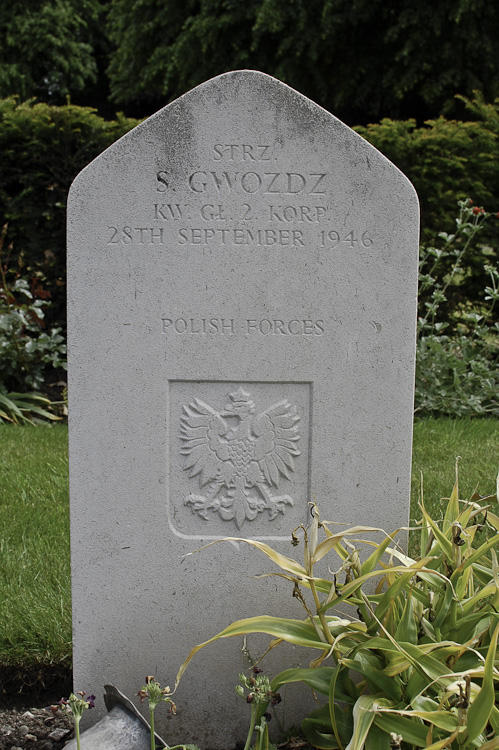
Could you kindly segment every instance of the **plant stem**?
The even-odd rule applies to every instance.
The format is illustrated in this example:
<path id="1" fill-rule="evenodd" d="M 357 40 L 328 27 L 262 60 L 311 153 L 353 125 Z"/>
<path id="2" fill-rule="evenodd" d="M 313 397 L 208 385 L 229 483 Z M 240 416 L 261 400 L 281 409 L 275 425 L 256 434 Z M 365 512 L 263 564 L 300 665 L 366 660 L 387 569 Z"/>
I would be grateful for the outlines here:
<path id="1" fill-rule="evenodd" d="M 74 716 L 75 738 L 76 736 L 77 750 L 81 750 L 80 741 L 80 733 L 79 728 L 80 718 L 82 718 L 78 716 Z"/>
<path id="2" fill-rule="evenodd" d="M 154 725 L 154 708 L 150 706 L 149 705 L 150 723 L 150 744 L 151 750 L 155 750 L 155 745 L 154 732 L 155 734 Z"/>
<path id="3" fill-rule="evenodd" d="M 329 629 L 324 613 L 320 611 L 321 605 L 317 592 L 314 580 L 310 580 L 310 588 L 312 592 L 316 608 L 322 628 L 324 636 L 329 644 L 332 645 L 334 642 L 334 640 Z"/>
<path id="4" fill-rule="evenodd" d="M 249 750 L 252 737 L 255 725 L 257 709 L 257 704 L 253 704 L 251 708 L 251 714 L 250 725 L 248 734 L 244 750 Z"/>

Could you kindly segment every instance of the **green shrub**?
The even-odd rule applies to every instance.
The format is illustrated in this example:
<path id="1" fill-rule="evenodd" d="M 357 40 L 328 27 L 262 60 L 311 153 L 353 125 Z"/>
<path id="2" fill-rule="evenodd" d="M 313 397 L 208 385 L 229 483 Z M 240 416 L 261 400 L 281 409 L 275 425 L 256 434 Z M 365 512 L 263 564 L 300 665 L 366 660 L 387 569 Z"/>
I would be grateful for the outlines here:
<path id="1" fill-rule="evenodd" d="M 471 121 L 446 120 L 443 116 L 426 122 L 418 128 L 415 120 L 397 121 L 388 119 L 366 126 L 359 126 L 354 129 L 377 148 L 405 173 L 413 183 L 419 196 L 421 205 L 423 238 L 453 222 L 455 202 L 472 196 L 478 204 L 487 206 L 491 210 L 499 210 L 499 99 L 493 104 L 485 104 L 479 95 L 474 101 L 464 100 L 475 120 Z"/>
<path id="2" fill-rule="evenodd" d="M 482 256 L 483 273 L 488 276 L 488 285 L 483 289 L 477 303 L 472 307 L 463 290 L 467 288 L 470 271 L 466 261 L 470 254 L 478 258 L 482 249 L 477 241 L 491 217 L 481 208 L 473 205 L 469 199 L 459 203 L 460 210 L 454 234 L 440 233 L 435 243 L 420 248 L 419 307 L 415 396 L 415 411 L 426 415 L 473 416 L 489 414 L 499 416 L 499 325 L 496 321 L 496 304 L 499 300 L 499 263 L 485 262 L 486 256 Z"/>
<path id="3" fill-rule="evenodd" d="M 24 278 L 15 277 L 11 282 L 7 281 L 7 268 L 3 265 L 2 248 L 6 228 L 0 239 L 0 390 L 4 392 L 18 390 L 23 391 L 40 390 L 44 382 L 46 371 L 50 368 L 66 368 L 66 349 L 65 340 L 59 328 L 46 329 L 44 324 L 45 310 L 50 304 L 41 288 L 29 284 Z"/>
<path id="4" fill-rule="evenodd" d="M 0 422 L 5 421 L 16 423 L 30 422 L 34 416 L 50 419 L 58 418 L 47 410 L 52 403 L 41 394 L 47 372 L 59 368 L 66 369 L 66 349 L 65 340 L 60 328 L 46 328 L 44 323 L 45 311 L 51 305 L 39 283 L 29 284 L 24 278 L 10 274 L 7 267 L 3 262 L 2 253 L 6 231 L 5 226 L 0 239 Z"/>
<path id="5" fill-rule="evenodd" d="M 66 352 L 65 340 L 58 327 L 45 331 L 42 327 L 44 314 L 43 306 L 49 304 L 45 301 L 34 297 L 25 279 L 18 278 L 10 289 L 0 288 L 0 387 L 4 386 L 7 390 L 22 389 L 31 389 L 40 390 L 43 385 L 46 370 L 50 367 L 56 368 L 61 367 L 66 368 L 65 356 Z"/>
<path id="6" fill-rule="evenodd" d="M 1 225 L 8 223 L 8 264 L 24 278 L 38 278 L 51 296 L 53 304 L 48 315 L 49 322 L 65 330 L 66 240 L 66 199 L 72 180 L 93 159 L 118 138 L 138 123 L 120 116 L 114 121 L 108 122 L 99 117 L 93 109 L 69 105 L 59 107 L 32 102 L 18 103 L 15 98 L 0 101 L 0 216 Z"/>

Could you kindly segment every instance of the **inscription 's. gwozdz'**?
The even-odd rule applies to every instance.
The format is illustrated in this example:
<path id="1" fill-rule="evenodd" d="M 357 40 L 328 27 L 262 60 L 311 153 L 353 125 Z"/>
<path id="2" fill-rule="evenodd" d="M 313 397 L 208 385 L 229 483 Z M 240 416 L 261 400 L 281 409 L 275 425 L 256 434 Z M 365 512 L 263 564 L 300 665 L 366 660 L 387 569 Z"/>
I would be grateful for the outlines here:
<path id="1" fill-rule="evenodd" d="M 198 477 L 199 486 L 204 494 L 190 494 L 184 503 L 205 520 L 217 515 L 224 521 L 233 521 L 239 530 L 245 521 L 252 521 L 261 513 L 267 513 L 268 521 L 285 512 L 285 508 L 294 504 L 290 495 L 273 495 L 273 488 L 277 489 L 283 477 L 288 480 L 295 467 L 295 458 L 301 454 L 297 446 L 300 439 L 297 424 L 300 418 L 295 407 L 285 399 L 274 404 L 257 415 L 251 395 L 240 387 L 229 394 L 225 410 L 219 413 L 209 405 L 198 399 L 183 407 L 180 430 L 181 452 L 184 458 L 183 467 L 190 478 Z"/>
<path id="2" fill-rule="evenodd" d="M 230 193 L 234 191 L 250 194 L 260 193 L 266 195 L 299 195 L 303 194 L 316 195 L 325 195 L 327 191 L 324 183 L 329 173 L 266 172 L 261 174 L 254 171 L 241 172 L 196 170 L 188 175 L 187 186 L 192 192 L 199 194 L 211 191 L 217 193 Z M 161 170 L 156 173 L 156 192 L 165 193 L 171 189 L 175 190 L 175 185 L 172 186 L 170 173 L 166 170 Z"/>

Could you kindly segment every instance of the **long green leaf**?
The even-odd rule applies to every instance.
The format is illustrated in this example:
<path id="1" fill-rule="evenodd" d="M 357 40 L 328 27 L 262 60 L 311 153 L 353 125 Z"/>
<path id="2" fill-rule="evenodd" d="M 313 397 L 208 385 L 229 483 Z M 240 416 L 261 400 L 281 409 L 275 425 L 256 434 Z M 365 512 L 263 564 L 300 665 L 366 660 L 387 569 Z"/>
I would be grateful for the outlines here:
<path id="1" fill-rule="evenodd" d="M 470 581 L 473 571 L 473 567 L 468 567 L 464 572 L 457 580 L 455 586 L 456 596 L 458 601 L 462 603 L 465 598 Z"/>
<path id="2" fill-rule="evenodd" d="M 442 665 L 447 661 L 448 657 L 458 655 L 464 647 L 452 641 L 441 641 L 437 643 L 428 643 L 408 644 L 415 646 L 422 656 L 429 654 L 433 654 Z M 384 669 L 385 674 L 394 677 L 409 668 L 412 663 L 404 652 L 393 655 L 390 659 L 390 663 Z"/>
<path id="3" fill-rule="evenodd" d="M 368 542 L 368 544 L 377 546 L 373 553 L 361 564 L 361 574 L 365 574 L 371 572 L 376 566 L 387 549 L 389 544 L 392 542 L 401 529 L 398 529 L 388 536 L 379 544 L 372 542 Z"/>
<path id="4" fill-rule="evenodd" d="M 499 735 L 491 740 L 481 745 L 480 750 L 498 750 L 499 748 Z"/>
<path id="5" fill-rule="evenodd" d="M 451 680 L 448 668 L 435 658 L 426 653 L 421 645 L 414 645 L 410 643 L 397 643 L 391 637 L 389 640 L 377 637 L 373 637 L 368 643 L 371 648 L 389 652 L 398 652 L 400 657 L 395 656 L 392 662 L 383 670 L 386 675 L 393 676 L 412 666 L 429 682 L 437 682 L 442 681 L 445 685 Z M 431 648 L 432 645 L 438 646 L 442 644 L 427 644 Z"/>
<path id="6" fill-rule="evenodd" d="M 274 637 L 292 644 L 326 651 L 330 649 L 330 644 L 324 642 L 319 639 L 313 626 L 308 622 L 268 616 L 258 616 L 253 618 L 249 618 L 236 621 L 219 633 L 206 641 L 194 647 L 190 652 L 188 656 L 181 666 L 177 675 L 176 682 L 177 685 L 187 666 L 196 653 L 203 647 L 220 639 L 245 635 L 251 633 L 265 633 Z"/>
<path id="7" fill-rule="evenodd" d="M 278 552 L 266 544 L 258 541 L 244 538 L 225 537 L 208 544 L 192 552 L 187 553 L 186 557 L 192 555 L 213 545 L 223 542 L 242 542 L 253 546 L 264 554 L 283 570 L 299 578 L 308 579 L 305 568 L 294 560 Z"/>
<path id="8" fill-rule="evenodd" d="M 302 725 L 302 730 L 306 738 L 311 745 L 322 750 L 339 750 L 343 746 L 339 746 L 333 734 L 321 733 L 313 721 L 308 718 L 303 720 Z"/>
<path id="9" fill-rule="evenodd" d="M 374 720 L 377 726 L 389 734 L 391 733 L 400 734 L 405 742 L 424 748 L 427 746 L 427 727 L 419 720 L 412 720 L 402 716 L 390 716 L 386 714 L 377 713 Z"/>
<path id="10" fill-rule="evenodd" d="M 317 546 L 314 554 L 312 560 L 314 564 L 319 561 L 346 536 L 358 535 L 367 532 L 381 532 L 382 529 L 365 526 L 355 526 L 341 532 L 331 535 Z"/>
<path id="11" fill-rule="evenodd" d="M 440 598 L 440 599 L 436 607 L 436 617 L 434 621 L 434 627 L 440 629 L 444 623 L 445 619 L 447 616 L 452 602 L 454 598 L 454 592 L 452 587 L 450 583 L 449 583 L 446 588 L 444 596 Z"/>
<path id="12" fill-rule="evenodd" d="M 351 736 L 353 729 L 352 709 L 349 706 L 346 710 L 342 710 L 336 703 L 333 707 L 335 718 L 335 723 L 337 727 L 341 741 L 339 742 L 332 733 L 329 706 L 325 705 L 314 711 L 302 721 L 302 729 L 307 739 L 314 747 L 325 748 L 340 748 L 343 750 Z"/>
<path id="13" fill-rule="evenodd" d="M 404 608 L 394 635 L 396 640 L 400 641 L 409 642 L 415 644 L 417 641 L 417 629 L 413 606 L 412 591 L 409 589 Z"/>
<path id="14" fill-rule="evenodd" d="M 450 561 L 453 559 L 453 546 L 451 541 L 447 537 L 439 528 L 438 526 L 429 515 L 423 507 L 422 508 L 423 516 L 425 520 L 430 526 L 437 541 L 443 551 Z M 432 549 L 433 554 L 435 554 L 434 550 Z"/>
<path id="15" fill-rule="evenodd" d="M 491 712 L 490 717 L 490 723 L 495 734 L 499 737 L 499 712 L 498 708 L 494 705 Z"/>
<path id="16" fill-rule="evenodd" d="M 477 562 L 492 548 L 498 545 L 498 539 L 495 535 L 485 542 L 458 566 L 451 577 L 451 583 L 458 579 L 462 574 L 465 569 Z"/>
<path id="17" fill-rule="evenodd" d="M 426 746 L 426 750 L 444 750 L 444 748 L 448 748 L 452 743 L 457 736 L 458 731 L 457 729 L 454 733 L 429 745 Z"/>
<path id="18" fill-rule="evenodd" d="M 275 676 L 271 682 L 272 691 L 278 691 L 280 685 L 297 682 L 302 682 L 312 689 L 325 695 L 329 695 L 329 686 L 334 673 L 337 671 L 338 667 L 327 667 L 326 666 L 313 668 L 294 668 L 288 669 Z"/>
<path id="19" fill-rule="evenodd" d="M 342 586 L 337 595 L 326 602 L 318 611 L 322 613 L 327 611 L 354 594 L 364 583 L 375 577 L 386 576 L 387 570 L 374 570 Z M 399 574 L 406 575 L 405 581 L 409 580 L 412 576 L 421 574 L 421 571 L 430 573 L 431 571 L 425 569 L 426 563 L 433 558 L 426 558 L 416 563 L 409 569 L 405 566 L 395 566 L 388 569 L 391 574 Z M 382 598 L 386 598 L 389 604 L 390 598 L 383 594 Z M 397 589 L 402 589 L 404 585 L 397 585 Z M 369 598 L 374 600 L 374 596 Z"/>
<path id="20" fill-rule="evenodd" d="M 476 606 L 481 600 L 490 596 L 497 591 L 497 587 L 494 581 L 492 581 L 477 592 L 474 596 L 463 602 L 462 607 L 464 616 L 471 610 L 473 615 L 476 611 Z"/>
<path id="21" fill-rule="evenodd" d="M 373 722 L 366 739 L 365 750 L 390 750 L 391 745 L 390 742 L 390 736 L 382 730 Z"/>
<path id="22" fill-rule="evenodd" d="M 457 519 L 459 515 L 458 488 L 458 480 L 457 475 L 458 469 L 456 460 L 456 479 L 451 496 L 449 499 L 443 521 L 443 531 L 445 534 Z"/>
<path id="23" fill-rule="evenodd" d="M 448 634 L 455 641 L 459 643 L 466 643 L 479 635 L 481 631 L 487 630 L 490 624 L 491 614 L 487 614 L 482 610 L 478 610 L 464 617 L 460 617 L 453 631 Z"/>
<path id="24" fill-rule="evenodd" d="M 494 661 L 496 657 L 497 642 L 499 633 L 499 622 L 495 627 L 487 653 L 482 686 L 477 696 L 471 704 L 468 711 L 467 722 L 468 737 L 470 741 L 474 740 L 484 729 L 488 722 L 495 701 L 494 684 Z"/>
<path id="25" fill-rule="evenodd" d="M 376 608 L 376 616 L 378 620 L 382 620 L 392 601 L 398 597 L 401 592 L 404 591 L 411 579 L 422 570 L 428 571 L 424 567 L 430 558 L 426 558 L 416 563 L 408 569 L 397 567 L 388 569 L 390 573 L 397 573 L 400 571 L 402 574 L 398 576 L 397 581 L 389 586 Z"/>
<path id="26" fill-rule="evenodd" d="M 403 643 L 403 647 L 406 652 L 411 658 L 414 666 L 419 665 L 433 681 L 437 681 L 443 678 L 448 680 L 449 682 L 451 678 L 445 678 L 445 676 L 449 674 L 449 668 L 431 655 L 423 652 L 418 646 L 408 643 Z"/>
<path id="27" fill-rule="evenodd" d="M 451 732 L 457 728 L 458 724 L 458 719 L 457 715 L 449 711 L 441 710 L 423 711 L 425 710 L 411 710 L 389 709 L 380 709 L 380 712 L 393 714 L 399 716 L 413 716 L 428 722 L 446 731 Z"/>
<path id="28" fill-rule="evenodd" d="M 368 653 L 362 651 L 355 653 L 355 658 L 351 659 L 347 657 L 342 659 L 342 664 L 363 675 L 370 690 L 374 692 L 382 691 L 386 695 L 395 701 L 399 701 L 401 697 L 401 689 L 399 683 L 381 669 L 376 667 L 368 658 Z"/>
<path id="29" fill-rule="evenodd" d="M 331 724 L 334 735 L 338 743 L 339 747 L 343 748 L 343 744 L 342 744 L 336 717 L 336 710 L 338 697 L 336 690 L 336 686 L 340 672 L 342 667 L 338 666 L 330 681 L 329 690 L 329 711 Z"/>
<path id="30" fill-rule="evenodd" d="M 487 521 L 497 530 L 495 531 L 499 531 L 499 517 L 489 511 L 487 513 Z"/>
<path id="31" fill-rule="evenodd" d="M 353 711 L 354 728 L 351 739 L 345 750 L 363 750 L 366 738 L 370 728 L 374 720 L 375 714 L 380 704 L 384 705 L 388 702 L 369 695 L 365 696 L 364 695 L 359 697 L 354 706 Z"/>

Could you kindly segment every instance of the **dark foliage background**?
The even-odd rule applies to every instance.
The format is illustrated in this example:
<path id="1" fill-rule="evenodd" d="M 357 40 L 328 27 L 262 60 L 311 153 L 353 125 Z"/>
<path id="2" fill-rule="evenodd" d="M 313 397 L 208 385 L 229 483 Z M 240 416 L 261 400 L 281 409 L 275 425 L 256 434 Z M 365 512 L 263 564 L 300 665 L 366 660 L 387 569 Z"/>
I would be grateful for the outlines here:
<path id="1" fill-rule="evenodd" d="M 1 261 L 11 280 L 17 276 L 25 277 L 49 294 L 52 304 L 46 314 L 47 325 L 58 325 L 65 331 L 66 241 L 66 199 L 72 180 L 86 165 L 107 147 L 138 123 L 122 116 L 108 122 L 96 114 L 94 110 L 73 105 L 59 106 L 30 102 L 20 104 L 13 98 L 0 101 L 0 221 L 7 226 Z"/>
<path id="2" fill-rule="evenodd" d="M 41 101 L 62 105 L 68 95 L 75 104 L 95 106 L 103 116 L 113 117 L 117 106 L 132 116 L 146 116 L 199 83 L 230 69 L 251 68 L 270 73 L 314 100 L 353 126 L 388 117 L 398 119 L 414 118 L 419 122 L 442 115 L 463 117 L 464 108 L 455 99 L 456 93 L 470 97 L 478 89 L 489 102 L 499 95 L 499 6 L 489 0 L 392 0 L 272 0 L 50 0 L 13 0 L 0 6 L 0 98 L 16 95 L 22 100 L 35 96 Z"/>

